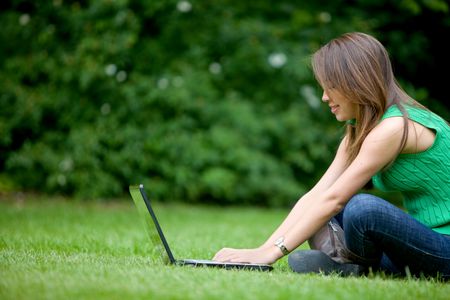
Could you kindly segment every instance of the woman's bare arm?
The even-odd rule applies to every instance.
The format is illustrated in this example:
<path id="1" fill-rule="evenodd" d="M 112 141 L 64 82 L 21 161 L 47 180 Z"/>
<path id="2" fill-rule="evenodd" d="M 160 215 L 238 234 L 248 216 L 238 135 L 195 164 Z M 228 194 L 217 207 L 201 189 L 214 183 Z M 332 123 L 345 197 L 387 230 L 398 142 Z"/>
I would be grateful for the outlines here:
<path id="1" fill-rule="evenodd" d="M 400 143 L 403 123 L 402 119 L 386 119 L 370 132 L 363 143 L 358 155 L 348 168 L 346 168 L 330 186 L 316 195 L 316 199 L 298 216 L 293 224 L 284 234 L 285 240 L 285 244 L 288 249 L 294 249 L 305 241 L 344 207 L 348 200 L 362 188 L 371 178 L 376 173 L 392 160 L 397 154 L 398 147 Z"/>

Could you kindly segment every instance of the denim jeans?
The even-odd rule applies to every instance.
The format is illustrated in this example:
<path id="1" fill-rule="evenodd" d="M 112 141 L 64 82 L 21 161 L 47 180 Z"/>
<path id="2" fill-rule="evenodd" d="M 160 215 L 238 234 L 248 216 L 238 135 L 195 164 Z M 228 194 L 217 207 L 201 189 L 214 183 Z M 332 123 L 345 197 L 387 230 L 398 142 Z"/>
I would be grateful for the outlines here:
<path id="1" fill-rule="evenodd" d="M 391 274 L 406 274 L 408 269 L 411 275 L 417 276 L 421 274 L 428 276 L 434 276 L 438 275 L 446 279 L 450 279 L 450 236 L 435 232 L 409 215 L 399 208 L 378 197 L 367 194 L 358 194 L 353 196 L 341 212 L 335 218 L 343 228 L 347 247 L 358 259 L 357 263 L 370 266 L 375 270 L 381 270 Z"/>

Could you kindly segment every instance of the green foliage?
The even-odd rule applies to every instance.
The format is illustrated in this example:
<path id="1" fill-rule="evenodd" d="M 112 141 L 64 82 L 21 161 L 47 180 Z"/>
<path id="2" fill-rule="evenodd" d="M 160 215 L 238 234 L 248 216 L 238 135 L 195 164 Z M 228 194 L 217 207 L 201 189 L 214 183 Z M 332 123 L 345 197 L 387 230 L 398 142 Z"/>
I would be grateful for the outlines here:
<path id="1" fill-rule="evenodd" d="M 294 2 L 189 1 L 3 1 L 0 13 L 3 26 L 0 37 L 0 178 L 7 178 L 5 186 L 71 195 L 83 198 L 109 198 L 124 195 L 129 184 L 143 182 L 155 197 L 166 200 L 179 199 L 190 202 L 242 203 L 268 205 L 285 205 L 293 202 L 315 182 L 331 159 L 340 133 L 326 107 L 320 107 L 320 95 L 309 68 L 309 56 L 321 44 L 342 32 L 355 30 L 370 31 L 385 24 L 366 17 L 363 8 L 374 4 L 369 0 L 341 11 L 340 0 L 326 8 L 319 2 L 299 5 Z M 403 1 L 398 7 L 408 7 L 417 15 L 417 7 L 447 13 L 445 2 L 437 1 Z M 416 50 L 424 44 L 423 36 L 417 36 Z"/>

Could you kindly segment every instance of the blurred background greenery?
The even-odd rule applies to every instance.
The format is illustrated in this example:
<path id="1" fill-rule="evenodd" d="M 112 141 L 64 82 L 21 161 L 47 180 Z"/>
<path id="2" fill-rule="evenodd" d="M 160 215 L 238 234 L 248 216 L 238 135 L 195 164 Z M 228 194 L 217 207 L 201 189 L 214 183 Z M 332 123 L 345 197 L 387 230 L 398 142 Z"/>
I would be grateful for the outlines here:
<path id="1" fill-rule="evenodd" d="M 397 76 L 404 88 L 418 100 L 449 120 L 446 72 L 449 68 L 450 15 L 448 2 L 443 0 L 265 1 L 220 0 L 212 1 L 142 0 L 40 1 L 2 0 L 0 7 L 0 192 L 25 191 L 64 195 L 85 199 L 107 199 L 124 197 L 129 184 L 144 183 L 152 197 L 162 201 L 173 200 L 195 203 L 242 204 L 281 206 L 291 203 L 312 186 L 330 163 L 343 129 L 320 101 L 321 91 L 313 78 L 309 63 L 311 54 L 321 45 L 340 34 L 349 31 L 362 31 L 375 35 L 390 51 Z"/>

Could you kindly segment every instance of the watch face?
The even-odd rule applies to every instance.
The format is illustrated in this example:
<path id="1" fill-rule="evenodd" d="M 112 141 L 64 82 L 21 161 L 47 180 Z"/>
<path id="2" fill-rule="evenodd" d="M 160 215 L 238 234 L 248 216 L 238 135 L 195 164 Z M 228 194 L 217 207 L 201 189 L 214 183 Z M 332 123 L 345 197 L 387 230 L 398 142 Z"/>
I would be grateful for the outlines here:
<path id="1" fill-rule="evenodd" d="M 276 246 L 277 245 L 281 244 L 284 240 L 284 237 L 281 237 L 279 238 L 275 241 Z"/>

